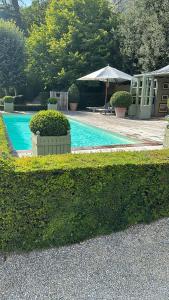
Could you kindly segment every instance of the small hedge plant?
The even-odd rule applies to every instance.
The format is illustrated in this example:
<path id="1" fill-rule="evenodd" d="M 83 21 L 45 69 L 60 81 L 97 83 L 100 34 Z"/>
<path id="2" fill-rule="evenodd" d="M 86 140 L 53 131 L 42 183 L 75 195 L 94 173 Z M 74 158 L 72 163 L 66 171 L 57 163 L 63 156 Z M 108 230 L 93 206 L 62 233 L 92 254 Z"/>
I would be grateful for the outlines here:
<path id="1" fill-rule="evenodd" d="M 13 103 L 14 101 L 14 97 L 12 96 L 5 96 L 3 99 L 4 103 Z"/>
<path id="2" fill-rule="evenodd" d="M 76 84 L 72 84 L 68 90 L 69 103 L 79 103 L 80 99 L 80 95 L 79 90 Z"/>
<path id="3" fill-rule="evenodd" d="M 60 99 L 56 98 L 52 97 L 54 98 L 49 98 L 48 101 L 49 104 L 57 104 L 59 100 Z"/>
<path id="4" fill-rule="evenodd" d="M 111 98 L 110 100 L 110 104 L 114 107 L 118 107 L 129 108 L 129 107 L 132 103 L 132 97 L 130 93 L 126 91 L 117 91 L 119 92 L 114 93 Z"/>
<path id="5" fill-rule="evenodd" d="M 50 110 L 46 111 L 41 111 L 34 115 L 31 120 L 30 124 L 30 128 L 33 133 L 36 134 L 39 132 L 41 136 L 62 136 L 67 135 L 67 133 L 70 129 L 70 125 L 68 120 L 61 112 Z"/>

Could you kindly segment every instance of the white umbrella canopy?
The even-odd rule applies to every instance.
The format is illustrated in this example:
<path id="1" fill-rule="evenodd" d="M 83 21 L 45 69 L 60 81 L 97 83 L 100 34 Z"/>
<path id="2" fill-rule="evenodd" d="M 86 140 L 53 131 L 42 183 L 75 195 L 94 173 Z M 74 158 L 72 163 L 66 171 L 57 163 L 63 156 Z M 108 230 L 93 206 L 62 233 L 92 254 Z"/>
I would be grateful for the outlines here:
<path id="1" fill-rule="evenodd" d="M 105 105 L 106 107 L 107 99 L 107 91 L 109 83 L 109 82 L 120 83 L 126 81 L 131 81 L 133 77 L 123 72 L 108 65 L 108 66 L 85 76 L 78 79 L 76 80 L 89 81 L 101 81 L 106 82 L 106 86 L 105 101 Z"/>

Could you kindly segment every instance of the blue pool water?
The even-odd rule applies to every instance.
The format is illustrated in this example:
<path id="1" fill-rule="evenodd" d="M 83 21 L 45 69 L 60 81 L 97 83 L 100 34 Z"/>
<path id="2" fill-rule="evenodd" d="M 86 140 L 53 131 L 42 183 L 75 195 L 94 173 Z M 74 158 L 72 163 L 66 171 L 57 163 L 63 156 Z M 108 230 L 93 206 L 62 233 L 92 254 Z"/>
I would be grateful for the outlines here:
<path id="1" fill-rule="evenodd" d="M 127 138 L 117 134 L 113 134 L 107 131 L 76 121 L 69 119 L 71 127 L 71 142 L 73 148 L 86 147 L 102 146 L 111 145 L 123 145 L 132 144 L 136 143 L 136 142 Z M 15 150 L 31 150 L 32 147 L 31 142 L 31 133 L 29 128 L 29 124 L 32 114 L 24 114 L 26 115 L 18 114 L 4 114 L 3 117 L 4 122 L 7 129 L 8 134 L 10 141 L 12 145 Z"/>

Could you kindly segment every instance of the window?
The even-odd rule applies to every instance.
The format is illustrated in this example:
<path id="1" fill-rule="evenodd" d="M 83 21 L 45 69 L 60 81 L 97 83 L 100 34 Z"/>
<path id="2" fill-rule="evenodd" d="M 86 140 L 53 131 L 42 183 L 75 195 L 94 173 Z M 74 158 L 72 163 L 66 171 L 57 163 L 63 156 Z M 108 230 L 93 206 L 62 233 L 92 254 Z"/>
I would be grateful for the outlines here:
<path id="1" fill-rule="evenodd" d="M 164 102 L 165 102 L 169 99 L 169 95 L 162 95 L 161 101 Z"/>
<path id="2" fill-rule="evenodd" d="M 159 107 L 159 113 L 167 113 L 168 110 L 167 105 L 168 104 L 160 104 Z"/>
<path id="3" fill-rule="evenodd" d="M 163 83 L 163 89 L 169 89 L 169 83 Z"/>

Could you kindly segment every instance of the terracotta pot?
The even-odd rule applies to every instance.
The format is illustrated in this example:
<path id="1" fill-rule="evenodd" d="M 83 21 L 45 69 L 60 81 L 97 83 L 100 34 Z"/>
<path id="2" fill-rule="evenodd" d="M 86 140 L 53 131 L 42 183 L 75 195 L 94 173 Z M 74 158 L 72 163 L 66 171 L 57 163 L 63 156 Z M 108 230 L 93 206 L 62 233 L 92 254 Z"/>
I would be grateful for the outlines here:
<path id="1" fill-rule="evenodd" d="M 115 113 L 117 118 L 124 118 L 126 113 L 126 111 L 127 109 L 123 107 L 115 107 Z"/>
<path id="2" fill-rule="evenodd" d="M 70 103 L 70 107 L 71 111 L 76 111 L 77 109 L 78 103 Z"/>

